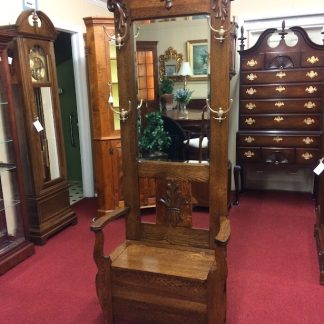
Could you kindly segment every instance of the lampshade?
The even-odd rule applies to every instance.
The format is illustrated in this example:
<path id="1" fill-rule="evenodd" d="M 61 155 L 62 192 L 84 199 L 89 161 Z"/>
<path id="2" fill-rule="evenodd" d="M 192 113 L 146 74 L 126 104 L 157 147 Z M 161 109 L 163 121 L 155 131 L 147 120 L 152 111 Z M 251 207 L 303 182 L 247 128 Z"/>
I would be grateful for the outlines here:
<path id="1" fill-rule="evenodd" d="M 178 75 L 184 76 L 188 76 L 192 75 L 192 70 L 190 66 L 189 62 L 182 62 L 180 69 L 178 73 Z"/>

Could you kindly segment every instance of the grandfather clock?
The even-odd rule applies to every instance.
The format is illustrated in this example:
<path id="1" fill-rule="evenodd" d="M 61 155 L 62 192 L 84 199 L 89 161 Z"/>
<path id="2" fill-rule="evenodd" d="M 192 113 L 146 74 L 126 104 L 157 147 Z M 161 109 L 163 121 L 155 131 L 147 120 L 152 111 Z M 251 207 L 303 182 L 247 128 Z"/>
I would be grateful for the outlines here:
<path id="1" fill-rule="evenodd" d="M 29 231 L 31 240 L 39 244 L 44 244 L 49 236 L 54 234 L 66 226 L 77 222 L 76 216 L 70 206 L 65 158 L 62 131 L 53 45 L 57 32 L 49 18 L 41 11 L 28 10 L 21 13 L 15 24 L 1 27 L 1 29 L 15 32 L 18 36 L 10 43 L 9 54 L 12 58 L 11 72 L 19 126 L 19 137 L 26 188 L 26 202 L 29 219 Z"/>

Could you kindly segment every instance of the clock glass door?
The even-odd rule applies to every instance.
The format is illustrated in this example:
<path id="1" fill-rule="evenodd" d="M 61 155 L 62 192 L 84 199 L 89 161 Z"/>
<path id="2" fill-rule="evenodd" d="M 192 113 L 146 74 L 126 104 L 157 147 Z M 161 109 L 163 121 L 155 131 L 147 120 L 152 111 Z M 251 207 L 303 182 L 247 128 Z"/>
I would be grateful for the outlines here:
<path id="1" fill-rule="evenodd" d="M 43 47 L 36 45 L 29 50 L 29 58 L 31 77 L 33 88 L 35 104 L 34 119 L 34 124 L 38 132 L 39 144 L 41 149 L 40 151 L 43 169 L 43 176 L 44 182 L 50 181 L 60 177 L 60 171 L 59 158 L 57 144 L 57 139 L 53 106 L 51 82 L 48 67 L 47 57 Z"/>

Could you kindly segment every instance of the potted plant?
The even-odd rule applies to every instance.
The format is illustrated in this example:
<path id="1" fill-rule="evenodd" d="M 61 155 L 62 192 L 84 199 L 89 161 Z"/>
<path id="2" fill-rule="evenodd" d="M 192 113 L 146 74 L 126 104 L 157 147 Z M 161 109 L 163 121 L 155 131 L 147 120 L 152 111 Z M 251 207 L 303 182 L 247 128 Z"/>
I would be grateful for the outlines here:
<path id="1" fill-rule="evenodd" d="M 139 149 L 142 156 L 148 158 L 156 159 L 160 159 L 167 158 L 168 154 L 164 152 L 171 146 L 171 139 L 170 135 L 164 128 L 164 122 L 162 116 L 160 112 L 151 112 L 145 115 L 145 124 L 143 128 L 139 127 L 138 141 L 139 145 Z"/>
<path id="2" fill-rule="evenodd" d="M 175 93 L 175 99 L 180 107 L 181 112 L 186 112 L 186 107 L 190 101 L 191 99 L 191 95 L 194 92 L 186 88 L 180 88 L 182 89 L 178 89 Z"/>
<path id="3" fill-rule="evenodd" d="M 165 76 L 164 76 L 160 83 L 160 87 L 159 88 L 162 110 L 172 109 L 173 107 L 173 97 L 174 81 L 171 79 Z"/>

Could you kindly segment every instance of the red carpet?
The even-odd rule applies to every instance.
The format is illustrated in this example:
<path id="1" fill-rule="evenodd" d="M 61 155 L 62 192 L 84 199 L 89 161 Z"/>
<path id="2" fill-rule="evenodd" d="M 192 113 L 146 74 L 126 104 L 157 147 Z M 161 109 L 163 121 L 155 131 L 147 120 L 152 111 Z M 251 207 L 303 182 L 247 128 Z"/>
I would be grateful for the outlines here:
<path id="1" fill-rule="evenodd" d="M 232 235 L 228 250 L 229 275 L 228 280 L 228 307 L 227 324 L 263 324 L 318 324 L 323 323 L 324 313 L 324 287 L 319 285 L 319 274 L 313 230 L 315 215 L 312 201 L 308 195 L 288 193 L 253 193 L 242 194 L 240 205 L 231 209 L 230 216 L 232 227 Z M 78 214 L 79 222 L 76 226 L 71 226 L 49 239 L 46 245 L 36 248 L 36 254 L 0 277 L 0 324 L 42 324 L 46 323 L 57 324 L 103 324 L 101 312 L 95 292 L 94 281 L 96 270 L 92 257 L 94 234 L 89 231 L 90 219 L 95 217 L 95 199 L 85 199 L 76 204 L 74 208 Z M 123 220 L 119 219 L 107 228 L 107 253 L 124 239 Z M 201 213 L 196 221 L 197 225 L 206 224 L 207 217 Z"/>

